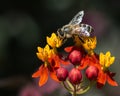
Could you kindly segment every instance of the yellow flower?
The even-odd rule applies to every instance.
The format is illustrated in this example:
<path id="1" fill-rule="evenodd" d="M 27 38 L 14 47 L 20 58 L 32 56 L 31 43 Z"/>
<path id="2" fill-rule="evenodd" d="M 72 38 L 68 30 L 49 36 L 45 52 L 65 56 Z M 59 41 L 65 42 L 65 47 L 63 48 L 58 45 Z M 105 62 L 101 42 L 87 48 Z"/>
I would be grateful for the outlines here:
<path id="1" fill-rule="evenodd" d="M 115 59 L 114 55 L 112 58 L 111 55 L 110 51 L 108 51 L 108 53 L 107 51 L 105 55 L 101 52 L 99 57 L 100 61 L 100 66 L 101 64 L 103 68 L 107 68 L 112 64 L 114 63 Z"/>
<path id="2" fill-rule="evenodd" d="M 96 47 L 97 42 L 96 37 L 86 37 L 88 38 L 84 38 L 83 42 L 84 40 L 83 46 L 85 49 L 89 51 L 95 49 Z"/>
<path id="3" fill-rule="evenodd" d="M 48 44 L 44 47 L 46 48 L 37 47 L 38 51 L 37 53 L 36 53 L 38 58 L 44 62 L 45 60 L 46 62 L 48 58 L 49 58 L 54 54 L 55 54 L 53 49 L 50 49 L 50 48 Z"/>
<path id="4" fill-rule="evenodd" d="M 62 38 L 61 40 L 58 36 L 57 37 L 55 33 L 52 33 L 51 37 L 47 37 L 46 40 L 47 38 L 47 43 L 53 48 L 57 47 L 57 48 L 61 46 L 62 44 Z"/>

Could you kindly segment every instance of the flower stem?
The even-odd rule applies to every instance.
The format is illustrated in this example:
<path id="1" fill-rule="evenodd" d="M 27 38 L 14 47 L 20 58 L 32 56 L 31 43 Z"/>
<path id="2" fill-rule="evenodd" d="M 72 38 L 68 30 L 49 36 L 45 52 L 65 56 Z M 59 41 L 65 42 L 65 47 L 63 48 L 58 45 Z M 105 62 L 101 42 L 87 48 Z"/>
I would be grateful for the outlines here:
<path id="1" fill-rule="evenodd" d="M 60 83 L 64 86 L 64 88 L 70 92 L 72 91 L 72 90 L 68 88 L 64 82 Z"/>
<path id="2" fill-rule="evenodd" d="M 74 91 L 72 96 L 77 96 L 76 91 L 76 85 L 74 85 Z"/>

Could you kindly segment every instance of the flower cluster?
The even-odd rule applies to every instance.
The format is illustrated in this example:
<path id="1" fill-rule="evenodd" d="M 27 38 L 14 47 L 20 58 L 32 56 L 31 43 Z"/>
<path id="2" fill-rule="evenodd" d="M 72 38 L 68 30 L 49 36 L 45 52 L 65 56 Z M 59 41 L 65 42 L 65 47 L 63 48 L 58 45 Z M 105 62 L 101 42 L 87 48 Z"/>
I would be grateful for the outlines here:
<path id="1" fill-rule="evenodd" d="M 48 76 L 49 74 L 51 78 L 59 83 L 61 82 L 66 89 L 72 94 L 82 94 L 86 92 L 90 89 L 93 84 L 97 84 L 97 88 L 102 88 L 106 83 L 106 82 L 112 86 L 118 86 L 117 82 L 112 78 L 115 76 L 115 73 L 111 72 L 109 69 L 109 68 L 114 62 L 116 57 L 110 55 L 112 54 L 109 51 L 104 54 L 104 53 L 97 54 L 94 50 L 96 48 L 97 40 L 95 36 L 93 37 L 84 37 L 80 38 L 79 36 L 75 36 L 74 41 L 75 42 L 74 45 L 70 46 L 64 48 L 65 53 L 66 51 L 67 56 L 64 56 L 64 54 L 60 54 L 60 52 L 56 49 L 61 47 L 63 43 L 63 39 L 59 38 L 55 33 L 52 33 L 51 37 L 48 37 L 46 38 L 47 42 L 46 46 L 44 48 L 38 47 L 37 57 L 43 62 L 38 71 L 37 71 L 31 76 L 34 78 L 40 78 L 39 83 L 40 86 L 44 85 L 47 81 L 48 80 Z M 70 66 L 70 65 L 74 67 L 69 71 L 62 65 Z M 85 77 L 86 79 L 87 77 L 87 83 L 86 81 Z"/>
<path id="2" fill-rule="evenodd" d="M 47 43 L 46 46 L 44 48 L 38 47 L 38 52 L 36 54 L 38 58 L 42 61 L 43 61 L 43 63 L 40 67 L 38 71 L 33 74 L 32 77 L 35 78 L 40 77 L 39 84 L 40 86 L 44 85 L 47 81 L 48 79 L 49 74 L 50 76 L 53 80 L 60 82 L 59 81 L 56 75 L 56 70 L 61 67 L 60 66 L 61 63 L 67 65 L 68 63 L 69 62 L 64 62 L 61 58 L 60 60 L 60 56 L 59 56 L 57 51 L 56 48 L 61 46 L 62 44 L 62 40 L 60 40 L 60 38 L 55 35 L 57 34 L 53 33 L 52 34 L 50 38 L 48 37 L 47 36 L 47 41 L 48 45 Z"/>

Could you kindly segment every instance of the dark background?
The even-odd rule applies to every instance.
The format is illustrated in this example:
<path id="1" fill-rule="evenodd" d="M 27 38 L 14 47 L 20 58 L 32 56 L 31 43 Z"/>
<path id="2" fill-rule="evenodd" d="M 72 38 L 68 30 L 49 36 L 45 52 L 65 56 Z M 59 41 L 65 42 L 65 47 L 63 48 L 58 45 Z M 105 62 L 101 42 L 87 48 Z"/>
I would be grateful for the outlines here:
<path id="1" fill-rule="evenodd" d="M 120 4 L 119 0 L 38 0 L 34 1 L 20 0 L 4 0 L 0 1 L 0 96 L 33 96 L 32 94 L 26 95 L 19 95 L 21 94 L 21 90 L 25 88 L 23 87 L 30 84 L 29 83 L 35 86 L 33 82 L 35 82 L 31 77 L 32 73 L 33 73 L 37 70 L 41 63 L 36 56 L 37 49 L 37 45 L 38 46 L 44 47 L 46 43 L 46 36 L 50 36 L 51 33 L 56 31 L 59 27 L 61 27 L 66 24 L 72 19 L 75 14 L 81 10 L 85 10 L 85 15 L 83 19 L 83 23 L 91 24 L 90 25 L 94 27 L 95 33 L 95 34 L 98 38 L 98 45 L 96 51 L 97 52 L 101 52 L 101 51 L 105 52 L 108 50 L 110 50 L 112 54 L 116 56 L 116 64 L 111 67 L 111 70 L 117 73 L 116 78 L 117 81 L 120 82 L 120 73 L 119 69 L 120 67 L 119 60 L 120 62 L 120 57 L 119 53 L 120 47 L 119 43 L 120 39 L 119 40 L 120 34 Z M 120 87 L 115 88 L 108 85 L 102 89 L 102 95 L 99 94 L 101 93 L 96 91 L 97 96 L 120 96 L 120 92 L 117 91 L 120 89 Z M 52 95 L 55 94 L 54 91 Z M 48 96 L 50 95 L 45 95 Z"/>

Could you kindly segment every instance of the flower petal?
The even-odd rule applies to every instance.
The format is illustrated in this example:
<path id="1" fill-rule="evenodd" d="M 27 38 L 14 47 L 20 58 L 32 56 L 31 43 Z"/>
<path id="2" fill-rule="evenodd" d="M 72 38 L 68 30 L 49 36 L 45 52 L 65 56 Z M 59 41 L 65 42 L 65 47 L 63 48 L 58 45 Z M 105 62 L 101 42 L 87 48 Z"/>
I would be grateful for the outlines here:
<path id="1" fill-rule="evenodd" d="M 47 35 L 46 40 L 49 45 L 51 45 L 51 40 Z"/>
<path id="2" fill-rule="evenodd" d="M 69 61 L 65 61 L 61 59 L 60 58 L 60 63 L 65 65 L 69 65 L 71 63 Z"/>
<path id="3" fill-rule="evenodd" d="M 85 49 L 89 51 L 90 50 L 94 50 L 96 47 L 97 42 L 96 37 L 87 37 L 86 39 L 85 37 L 83 41 L 85 42 L 82 44 Z"/>
<path id="4" fill-rule="evenodd" d="M 111 55 L 110 51 L 108 51 L 108 53 L 107 51 L 105 55 L 102 53 L 101 52 L 99 57 L 100 61 L 100 65 L 102 65 L 103 69 L 110 67 L 110 65 L 114 63 L 115 59 L 114 55 L 112 58 Z"/>
<path id="5" fill-rule="evenodd" d="M 97 82 L 101 84 L 105 85 L 107 77 L 106 78 L 106 74 L 101 71 L 102 72 L 99 72 L 98 76 L 97 80 L 98 78 Z"/>
<path id="6" fill-rule="evenodd" d="M 52 32 L 51 37 L 47 37 L 46 40 L 47 38 L 47 42 L 52 48 L 59 47 L 62 45 L 62 40 L 58 37 L 57 36 L 54 32 L 53 34 Z"/>
<path id="7" fill-rule="evenodd" d="M 110 57 L 111 55 L 110 51 L 107 51 L 106 53 L 106 57 Z"/>
<path id="8" fill-rule="evenodd" d="M 118 86 L 117 82 L 114 80 L 110 74 L 107 74 L 107 82 L 112 86 Z"/>
<path id="9" fill-rule="evenodd" d="M 33 73 L 32 77 L 35 78 L 40 77 L 41 73 L 43 69 L 43 65 L 41 65 L 39 69 L 39 70 L 34 73 Z"/>
<path id="10" fill-rule="evenodd" d="M 115 59 L 115 57 L 114 56 L 110 58 L 110 64 L 114 63 Z"/>
<path id="11" fill-rule="evenodd" d="M 40 86 L 44 85 L 47 81 L 48 79 L 48 68 L 47 67 L 43 67 L 42 71 L 40 76 L 39 85 Z"/>
<path id="12" fill-rule="evenodd" d="M 42 51 L 43 53 L 43 48 L 39 47 L 36 48 L 39 50 L 37 51 L 41 53 Z"/>
<path id="13" fill-rule="evenodd" d="M 50 72 L 50 77 L 54 80 L 58 82 L 59 82 L 58 77 L 57 79 L 56 72 L 54 71 L 52 72 Z"/>
<path id="14" fill-rule="evenodd" d="M 66 65 L 70 64 L 69 60 L 68 60 L 67 56 L 64 55 L 66 54 L 59 54 L 58 56 L 60 64 L 62 64 Z"/>
<path id="15" fill-rule="evenodd" d="M 89 60 L 88 60 L 84 58 L 81 60 L 80 66 L 79 64 L 78 69 L 81 70 L 87 67 L 89 63 Z"/>
<path id="16" fill-rule="evenodd" d="M 36 53 L 37 57 L 44 62 L 45 61 L 45 57 L 44 59 L 43 53 Z"/>
<path id="17" fill-rule="evenodd" d="M 51 67 L 55 68 L 59 68 L 60 66 L 60 61 L 58 56 L 54 54 L 54 56 L 53 54 L 51 58 L 48 58 L 48 62 L 49 61 Z"/>
<path id="18" fill-rule="evenodd" d="M 71 52 L 74 46 L 72 46 L 64 48 L 65 51 L 69 53 L 70 52 Z"/>
<path id="19" fill-rule="evenodd" d="M 45 52 L 48 52 L 50 49 L 49 45 L 47 43 L 44 49 Z"/>
<path id="20" fill-rule="evenodd" d="M 104 58 L 104 54 L 101 52 L 99 57 L 100 59 L 100 63 L 103 67 L 104 65 L 104 60 L 105 62 Z"/>

